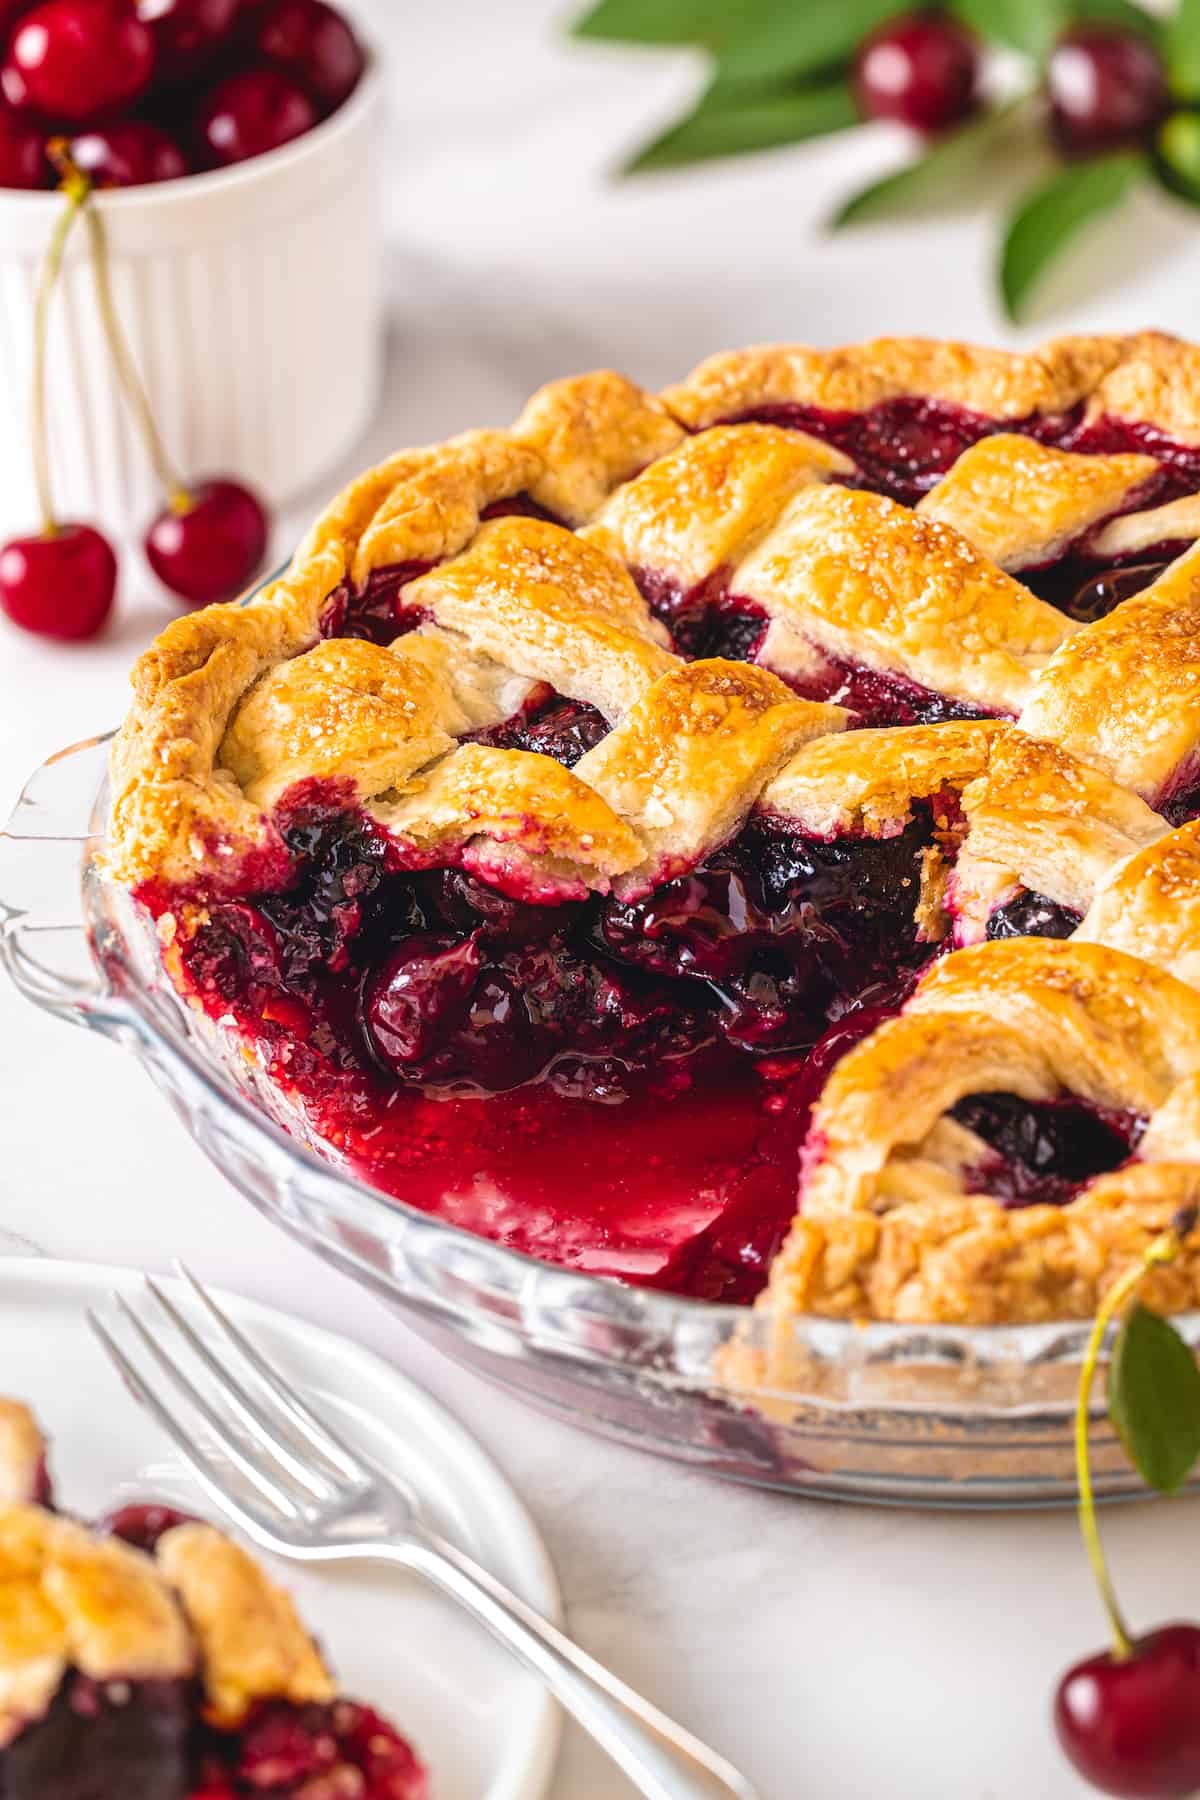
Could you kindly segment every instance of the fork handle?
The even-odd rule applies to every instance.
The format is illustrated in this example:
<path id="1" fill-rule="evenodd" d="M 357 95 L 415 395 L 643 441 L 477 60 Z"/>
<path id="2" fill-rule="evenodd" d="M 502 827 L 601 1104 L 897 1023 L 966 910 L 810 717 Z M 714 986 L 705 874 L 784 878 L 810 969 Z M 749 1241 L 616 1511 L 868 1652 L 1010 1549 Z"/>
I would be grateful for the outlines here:
<path id="1" fill-rule="evenodd" d="M 460 1550 L 431 1532 L 419 1529 L 408 1538 L 372 1546 L 370 1556 L 417 1572 L 462 1605 L 480 1623 L 540 1677 L 567 1710 L 590 1734 L 649 1800 L 758 1800 L 754 1789 L 732 1766 L 638 1694 Z"/>

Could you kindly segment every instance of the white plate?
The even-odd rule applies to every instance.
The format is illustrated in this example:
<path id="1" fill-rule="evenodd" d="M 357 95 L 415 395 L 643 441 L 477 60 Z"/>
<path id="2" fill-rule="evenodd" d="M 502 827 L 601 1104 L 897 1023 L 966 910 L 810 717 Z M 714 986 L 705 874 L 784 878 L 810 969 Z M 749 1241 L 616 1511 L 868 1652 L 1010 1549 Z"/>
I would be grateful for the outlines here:
<path id="1" fill-rule="evenodd" d="M 434 1800 L 539 1800 L 548 1786 L 557 1746 L 559 1714 L 543 1688 L 447 1601 L 399 1572 L 312 1570 L 276 1563 L 272 1572 L 297 1595 L 303 1615 L 323 1643 L 346 1693 L 378 1704 L 412 1740 L 431 1770 Z M 349 1341 L 260 1304 L 222 1293 L 231 1314 L 353 1441 L 360 1442 L 382 1466 L 400 1470 L 419 1492 L 438 1528 L 545 1615 L 560 1620 L 560 1596 L 548 1554 L 525 1510 L 489 1459 L 451 1416 L 382 1360 Z M 213 1514 L 147 1415 L 130 1398 L 87 1329 L 83 1312 L 117 1288 L 133 1294 L 141 1283 L 137 1271 L 15 1257 L 0 1261 L 0 1389 L 31 1404 L 51 1438 L 52 1467 L 62 1505 L 85 1514 L 100 1513 L 134 1488 Z"/>

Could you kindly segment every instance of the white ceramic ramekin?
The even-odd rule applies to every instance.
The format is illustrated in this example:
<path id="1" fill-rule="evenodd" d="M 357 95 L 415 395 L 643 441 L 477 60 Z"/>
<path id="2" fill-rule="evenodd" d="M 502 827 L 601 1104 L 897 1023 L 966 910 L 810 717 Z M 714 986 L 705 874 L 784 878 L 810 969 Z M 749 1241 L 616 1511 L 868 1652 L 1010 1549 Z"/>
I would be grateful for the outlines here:
<path id="1" fill-rule="evenodd" d="M 382 342 L 379 221 L 376 197 L 380 76 L 374 63 L 348 102 L 313 132 L 280 150 L 233 168 L 97 197 L 107 225 L 114 296 L 171 458 L 186 478 L 224 472 L 241 477 L 277 505 L 295 496 L 337 463 L 367 425 L 378 398 Z M 98 523 L 119 537 L 145 526 L 162 498 L 115 382 L 94 299 L 84 228 L 76 225 L 51 319 L 48 383 L 49 434 L 57 514 Z M 0 539 L 37 524 L 29 430 L 33 301 L 40 265 L 62 202 L 58 195 L 0 191 L 0 389 L 5 427 L 0 434 Z"/>

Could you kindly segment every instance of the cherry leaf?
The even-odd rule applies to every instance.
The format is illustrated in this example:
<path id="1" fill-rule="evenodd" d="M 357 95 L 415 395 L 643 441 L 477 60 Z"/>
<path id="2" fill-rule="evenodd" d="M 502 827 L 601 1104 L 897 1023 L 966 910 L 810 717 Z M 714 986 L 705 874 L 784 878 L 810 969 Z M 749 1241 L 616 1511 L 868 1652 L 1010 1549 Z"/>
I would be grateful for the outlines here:
<path id="1" fill-rule="evenodd" d="M 1019 320 L 1031 294 L 1051 264 L 1086 225 L 1115 210 L 1150 172 L 1149 159 L 1141 152 L 1116 153 L 1066 167 L 1037 188 L 1021 202 L 1010 221 L 1001 252 L 1000 285 L 1009 317 Z"/>
<path id="2" fill-rule="evenodd" d="M 778 80 L 783 75 L 806 78 L 846 65 L 865 38 L 897 9 L 893 0 L 795 0 L 759 0 L 756 5 L 733 6 L 739 25 L 720 53 L 720 77 L 726 81 Z"/>
<path id="3" fill-rule="evenodd" d="M 570 26 L 575 37 L 661 45 L 695 44 L 712 48 L 727 40 L 736 28 L 736 7 L 731 7 L 728 0 L 599 0 Z"/>
<path id="4" fill-rule="evenodd" d="M 1172 1324 L 1138 1302 L 1125 1315 L 1116 1339 L 1108 1373 L 1108 1409 L 1113 1423 L 1130 1459 L 1149 1486 L 1168 1495 L 1180 1489 L 1200 1455 L 1200 1371 L 1194 1355 Z"/>
<path id="5" fill-rule="evenodd" d="M 791 91 L 762 92 L 731 89 L 723 83 L 710 86 L 692 111 L 634 156 L 623 173 L 644 172 L 676 167 L 704 159 L 760 150 L 822 135 L 856 124 L 859 119 L 850 91 L 843 80 Z"/>
<path id="6" fill-rule="evenodd" d="M 1040 62 L 1046 58 L 1056 38 L 1069 22 L 1072 9 L 1067 0 L 954 0 L 952 11 L 983 39 L 995 41 L 1029 56 Z"/>
<path id="7" fill-rule="evenodd" d="M 936 143 L 914 161 L 858 191 L 843 203 L 830 221 L 835 228 L 876 220 L 899 213 L 918 210 L 942 199 L 989 152 L 1024 102 L 1022 98 L 977 118 Z"/>
<path id="8" fill-rule="evenodd" d="M 1200 98 L 1200 0 L 1180 0 L 1166 33 L 1165 57 L 1171 89 L 1179 98 L 1193 101 Z"/>
<path id="9" fill-rule="evenodd" d="M 1070 9 L 1073 19 L 1099 22 L 1115 25 L 1138 32 L 1159 43 L 1163 33 L 1162 22 L 1131 0 L 1073 0 Z"/>

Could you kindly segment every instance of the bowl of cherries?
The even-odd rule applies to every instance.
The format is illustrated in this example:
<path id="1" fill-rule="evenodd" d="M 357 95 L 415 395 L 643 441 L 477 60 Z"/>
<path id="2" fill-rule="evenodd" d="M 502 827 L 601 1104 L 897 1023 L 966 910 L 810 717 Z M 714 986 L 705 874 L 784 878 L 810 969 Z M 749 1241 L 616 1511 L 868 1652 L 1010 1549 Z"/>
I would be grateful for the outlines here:
<path id="1" fill-rule="evenodd" d="M 0 560 L 5 612 L 34 628 L 45 570 L 81 558 L 96 596 L 105 589 L 107 539 L 140 541 L 155 575 L 186 604 L 200 604 L 246 584 L 265 554 L 267 510 L 324 477 L 363 432 L 378 399 L 382 331 L 375 179 L 379 82 L 373 59 L 349 16 L 327 0 L 0 0 L 0 377 L 13 409 L 0 451 Z M 62 636 L 88 636 L 90 617 L 63 621 Z M 74 538 L 80 520 L 102 541 Z M 32 616 L 21 618 L 23 582 Z"/>

